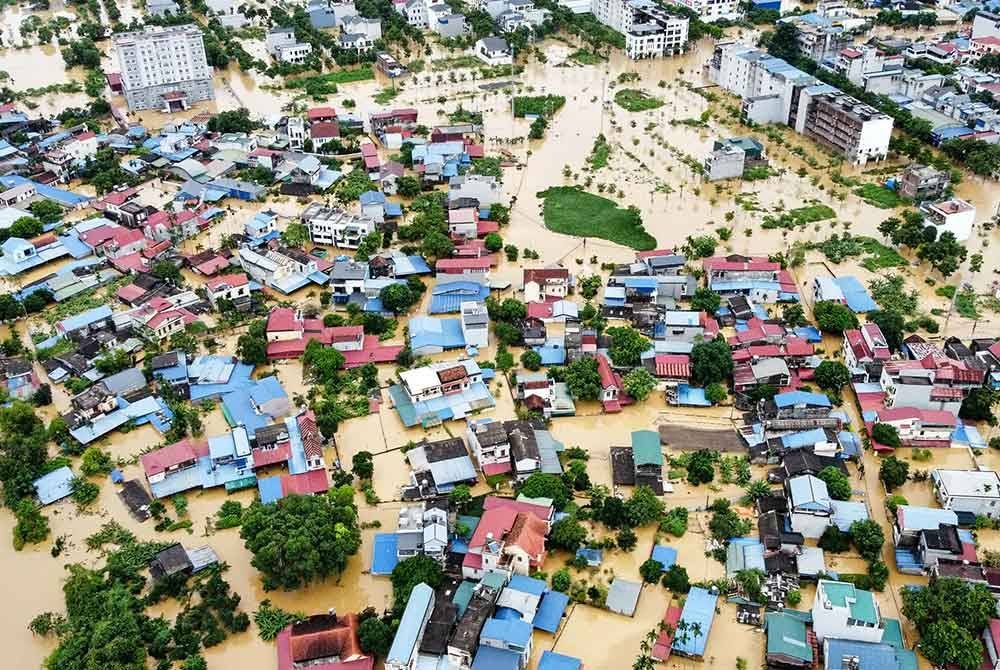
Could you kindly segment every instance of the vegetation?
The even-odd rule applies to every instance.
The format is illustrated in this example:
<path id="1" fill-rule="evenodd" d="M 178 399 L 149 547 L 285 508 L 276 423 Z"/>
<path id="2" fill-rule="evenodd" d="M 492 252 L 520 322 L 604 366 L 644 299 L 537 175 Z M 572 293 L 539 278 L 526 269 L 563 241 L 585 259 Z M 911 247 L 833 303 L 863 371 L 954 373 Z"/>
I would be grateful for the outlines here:
<path id="1" fill-rule="evenodd" d="M 852 542 L 863 558 L 871 562 L 878 560 L 885 540 L 883 531 L 879 523 L 871 519 L 866 519 L 853 522 L 850 527 L 850 533 Z"/>
<path id="2" fill-rule="evenodd" d="M 440 564 L 432 558 L 423 554 L 419 554 L 399 562 L 393 570 L 391 576 L 391 581 L 393 589 L 393 612 L 396 617 L 401 616 L 405 608 L 414 587 L 422 582 L 435 589 L 443 582 L 443 573 Z"/>
<path id="3" fill-rule="evenodd" d="M 645 400 L 656 387 L 657 383 L 656 378 L 643 367 L 636 367 L 622 377 L 623 391 L 636 400 Z"/>
<path id="4" fill-rule="evenodd" d="M 907 481 L 909 473 L 909 463 L 891 455 L 882 459 L 879 472 L 879 478 L 884 484 L 887 490 L 891 491 L 901 486 Z M 874 429 L 873 432 L 873 439 L 878 442 L 885 444 L 882 440 L 874 436 Z M 887 424 L 876 424 L 874 427 L 883 426 Z M 895 429 L 891 426 L 887 426 L 888 427 Z"/>
<path id="5" fill-rule="evenodd" d="M 557 232 L 584 237 L 596 237 L 618 243 L 641 251 L 655 249 L 656 239 L 644 229 L 638 208 L 631 206 L 624 210 L 609 199 L 583 191 L 578 187 L 552 187 L 536 195 L 544 200 L 543 215 L 546 227 Z"/>
<path id="6" fill-rule="evenodd" d="M 306 615 L 302 613 L 290 613 L 272 605 L 270 600 L 264 599 L 253 616 L 254 623 L 257 627 L 260 638 L 265 641 L 273 641 L 281 631 L 295 621 L 304 619 Z"/>
<path id="7" fill-rule="evenodd" d="M 818 478 L 822 480 L 826 483 L 831 498 L 835 500 L 849 500 L 851 496 L 851 486 L 848 477 L 838 468 L 834 466 L 827 466 L 818 473 Z"/>
<path id="8" fill-rule="evenodd" d="M 520 118 L 527 116 L 536 116 L 550 118 L 565 104 L 565 97 L 556 95 L 540 95 L 538 96 L 515 96 L 513 102 L 514 116 Z"/>
<path id="9" fill-rule="evenodd" d="M 725 339 L 720 336 L 714 340 L 694 343 L 690 357 L 693 383 L 702 387 L 727 381 L 733 372 L 733 363 L 731 350 Z"/>
<path id="10" fill-rule="evenodd" d="M 879 208 L 888 209 L 892 209 L 901 206 L 904 202 L 895 191 L 882 185 L 870 183 L 865 183 L 856 189 L 854 193 L 867 203 Z"/>
<path id="11" fill-rule="evenodd" d="M 919 647 L 921 651 L 933 664 L 942 666 L 954 663 L 961 670 L 973 670 L 980 665 L 982 657 L 982 645 L 978 638 L 981 632 L 995 614 L 995 602 L 986 587 L 981 584 L 975 584 L 951 577 L 932 579 L 925 589 L 901 589 L 903 614 L 914 623 L 921 636 Z"/>
<path id="12" fill-rule="evenodd" d="M 858 327 L 857 318 L 852 310 L 844 304 L 832 301 L 818 301 L 813 308 L 818 327 L 825 332 L 837 334 L 841 334 L 846 330 Z"/>
<path id="13" fill-rule="evenodd" d="M 647 111 L 661 107 L 664 103 L 662 100 L 643 91 L 636 89 L 630 89 L 626 88 L 617 90 L 614 97 L 616 103 L 627 111 L 632 112 L 642 112 Z"/>

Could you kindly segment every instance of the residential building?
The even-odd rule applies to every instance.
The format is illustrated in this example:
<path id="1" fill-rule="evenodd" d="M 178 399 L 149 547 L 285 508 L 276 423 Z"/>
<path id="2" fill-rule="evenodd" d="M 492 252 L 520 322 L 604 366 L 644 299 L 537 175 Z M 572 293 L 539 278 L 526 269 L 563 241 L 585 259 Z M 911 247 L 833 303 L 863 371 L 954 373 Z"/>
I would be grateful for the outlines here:
<path id="1" fill-rule="evenodd" d="M 995 471 L 987 470 L 955 470 L 935 469 L 930 472 L 937 500 L 943 509 L 959 512 L 966 512 L 977 516 L 982 515 L 992 519 L 1000 518 L 1000 478 Z"/>
<path id="2" fill-rule="evenodd" d="M 893 360 L 884 364 L 879 382 L 885 394 L 883 402 L 886 407 L 912 407 L 920 409 L 943 410 L 957 414 L 964 399 L 972 389 L 982 387 L 986 371 L 963 362 L 949 359 L 941 355 L 930 354 L 919 360 Z"/>
<path id="3" fill-rule="evenodd" d="M 651 0 L 593 0 L 590 10 L 601 23 L 624 35 L 626 55 L 632 59 L 655 58 L 682 52 L 688 40 L 689 19 L 675 16 L 667 12 Z"/>
<path id="4" fill-rule="evenodd" d="M 300 42 L 296 37 L 294 28 L 286 27 L 274 27 L 268 33 L 266 39 L 266 47 L 271 56 L 280 63 L 295 64 L 303 64 L 312 52 L 312 44 Z"/>
<path id="5" fill-rule="evenodd" d="M 434 609 L 435 597 L 434 590 L 425 583 L 419 583 L 413 588 L 402 616 L 391 646 L 385 660 L 385 670 L 413 670 L 417 661 L 419 646 L 428 622 Z"/>
<path id="6" fill-rule="evenodd" d="M 875 643 L 829 638 L 823 644 L 823 653 L 825 660 L 822 670 L 849 670 L 875 668 L 882 670 L 905 670 L 913 668 L 918 662 L 916 653 L 895 643 Z"/>
<path id="7" fill-rule="evenodd" d="M 1000 37 L 1000 15 L 988 11 L 978 10 L 973 19 L 973 23 L 971 33 L 971 39 L 974 40 L 985 37 Z"/>
<path id="8" fill-rule="evenodd" d="M 486 573 L 497 571 L 525 575 L 541 566 L 545 557 L 545 538 L 549 528 L 548 519 L 551 509 L 532 504 L 509 501 L 485 510 L 469 543 L 469 550 L 463 562 L 463 575 L 469 579 L 480 578 Z"/>
<path id="9" fill-rule="evenodd" d="M 489 347 L 489 318 L 485 304 L 478 302 L 462 302 L 460 308 L 461 327 L 466 346 L 481 348 Z"/>
<path id="10" fill-rule="evenodd" d="M 518 373 L 517 382 L 517 397 L 531 410 L 539 412 L 547 419 L 556 416 L 575 415 L 575 405 L 565 383 L 557 383 L 544 372 L 525 372 Z"/>
<path id="11" fill-rule="evenodd" d="M 882 619 L 877 601 L 871 592 L 859 589 L 849 583 L 820 579 L 817 584 L 816 593 L 812 608 L 813 630 L 818 640 L 822 642 L 830 638 L 876 643 L 881 642 L 884 630 Z"/>
<path id="12" fill-rule="evenodd" d="M 292 670 L 309 667 L 319 670 L 348 667 L 352 670 L 373 670 L 374 658 L 362 652 L 358 636 L 359 624 L 358 615 L 353 613 L 338 615 L 331 610 L 329 614 L 313 615 L 292 624 L 281 631 L 277 637 L 278 661 L 278 670 Z"/>
<path id="13" fill-rule="evenodd" d="M 376 230 L 376 223 L 371 217 L 346 211 L 337 207 L 330 207 L 318 202 L 313 202 L 300 214 L 300 220 L 309 229 L 311 241 L 315 244 L 321 244 L 356 250 L 365 237 Z"/>
<path id="14" fill-rule="evenodd" d="M 965 242 L 971 237 L 976 213 L 975 207 L 966 201 L 958 198 L 952 198 L 939 202 L 922 204 L 920 208 L 925 217 L 925 223 L 934 226 L 938 232 L 938 237 L 947 232 L 952 234 L 958 242 Z"/>
<path id="15" fill-rule="evenodd" d="M 511 469 L 509 438 L 503 422 L 490 419 L 469 420 L 466 435 L 470 447 L 480 468 L 487 477 L 495 475 L 509 473 Z"/>
<path id="16" fill-rule="evenodd" d="M 886 70 L 886 56 L 885 52 L 872 45 L 858 45 L 844 48 L 839 51 L 833 61 L 833 70 L 847 79 L 856 86 L 865 87 L 866 75 L 873 73 L 881 73 Z M 892 71 L 902 75 L 902 69 L 901 61 Z M 896 60 L 891 61 L 894 65 Z"/>
<path id="17" fill-rule="evenodd" d="M 914 163 L 908 166 L 903 172 L 898 181 L 897 189 L 901 196 L 918 203 L 927 200 L 935 200 L 943 196 L 950 188 L 950 175 L 948 171 Z"/>
<path id="18" fill-rule="evenodd" d="M 492 175 L 466 174 L 450 178 L 448 193 L 449 202 L 468 198 L 474 200 L 481 207 L 487 207 L 500 202 L 502 191 L 502 183 Z"/>
<path id="19" fill-rule="evenodd" d="M 767 635 L 766 658 L 767 666 L 785 669 L 798 669 L 806 670 L 813 667 L 814 655 L 813 647 L 809 644 L 805 622 L 799 617 L 782 612 L 766 612 L 764 629 Z"/>
<path id="20" fill-rule="evenodd" d="M 141 32 L 123 33 L 113 37 L 126 100 L 129 110 L 136 111 L 151 109 L 172 112 L 188 109 L 193 103 L 214 99 L 212 72 L 206 59 L 202 33 L 195 25 L 184 25 L 164 28 L 154 27 Z"/>
<path id="21" fill-rule="evenodd" d="M 564 268 L 525 268 L 522 277 L 523 281 L 524 299 L 527 303 L 536 302 L 549 297 L 557 299 L 561 299 L 567 296 L 572 285 L 572 278 L 568 269 Z"/>
<path id="22" fill-rule="evenodd" d="M 833 512 L 832 502 L 825 482 L 812 475 L 802 475 L 785 481 L 785 486 L 788 499 L 788 507 L 791 529 L 807 538 L 820 538 L 825 530 L 830 524 L 830 518 Z"/>
<path id="23" fill-rule="evenodd" d="M 400 373 L 400 384 L 389 387 L 389 392 L 396 409 L 405 425 L 433 425 L 449 419 L 462 419 L 473 412 L 496 405 L 493 397 L 483 380 L 483 372 L 474 360 L 439 362 Z"/>
<path id="24" fill-rule="evenodd" d="M 876 422 L 891 425 L 896 429 L 903 446 L 922 447 L 951 447 L 953 434 L 958 424 L 958 418 L 951 412 L 939 410 L 930 410 L 907 407 L 894 407 L 875 410 Z"/>
<path id="25" fill-rule="evenodd" d="M 863 166 L 869 160 L 883 160 L 887 155 L 893 124 L 893 118 L 876 109 L 834 89 L 830 91 L 830 87 L 818 86 L 805 89 L 799 95 L 798 112 L 794 122 L 795 130 L 825 146 L 844 155 L 849 162 Z"/>
<path id="26" fill-rule="evenodd" d="M 494 66 L 513 65 L 513 54 L 510 46 L 505 39 L 497 37 L 485 37 L 478 40 L 473 47 L 473 54 L 478 58 L 489 66 Z"/>
<path id="27" fill-rule="evenodd" d="M 712 22 L 721 19 L 736 21 L 742 20 L 744 14 L 743 5 L 739 0 L 673 0 L 674 4 L 687 8 L 697 13 L 700 19 L 707 22 Z"/>
<path id="28" fill-rule="evenodd" d="M 621 407 L 632 403 L 632 399 L 624 391 L 620 375 L 614 371 L 609 360 L 605 355 L 598 353 L 595 357 L 597 361 L 599 374 L 601 381 L 601 393 L 599 399 L 605 412 L 614 413 L 621 411 Z"/>
<path id="29" fill-rule="evenodd" d="M 748 257 L 734 254 L 726 257 L 707 258 L 702 262 L 710 289 L 724 297 L 743 295 L 757 303 L 771 303 L 791 301 L 798 301 L 799 295 L 795 282 L 788 271 L 782 269 L 780 264 L 769 260 L 765 257 Z"/>
<path id="30" fill-rule="evenodd" d="M 517 662 L 513 667 L 520 670 L 526 667 L 531 654 L 532 646 L 532 626 L 529 622 L 519 618 L 490 618 L 485 622 L 480 637 L 480 647 L 477 653 L 475 668 L 478 670 L 480 654 L 491 660 L 483 668 L 498 668 L 509 667 L 507 659 L 512 659 Z"/>
<path id="31" fill-rule="evenodd" d="M 448 546 L 448 512 L 446 503 L 418 503 L 401 508 L 398 517 L 397 534 L 397 556 L 400 561 L 419 554 L 423 554 L 442 561 Z"/>
<path id="32" fill-rule="evenodd" d="M 885 337 L 876 323 L 872 322 L 867 322 L 858 329 L 845 330 L 842 348 L 843 361 L 854 377 L 865 382 L 869 381 L 869 366 L 874 363 L 875 367 L 874 377 L 880 374 L 880 366 L 891 359 L 891 353 Z"/>
<path id="33" fill-rule="evenodd" d="M 236 304 L 249 300 L 250 294 L 250 286 L 248 276 L 244 273 L 234 273 L 214 277 L 208 280 L 205 285 L 206 291 L 210 302 L 214 308 L 219 309 L 219 300 L 227 300 Z"/>

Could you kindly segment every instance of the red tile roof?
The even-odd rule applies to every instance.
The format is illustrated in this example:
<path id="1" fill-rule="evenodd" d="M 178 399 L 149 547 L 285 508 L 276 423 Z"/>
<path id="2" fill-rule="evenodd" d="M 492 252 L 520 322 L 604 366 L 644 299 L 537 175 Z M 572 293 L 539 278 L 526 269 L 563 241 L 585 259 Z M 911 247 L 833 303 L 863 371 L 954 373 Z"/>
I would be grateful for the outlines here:
<path id="1" fill-rule="evenodd" d="M 335 122 L 314 122 L 310 128 L 310 134 L 313 139 L 323 139 L 339 137 L 340 133 L 339 125 Z"/>
<path id="2" fill-rule="evenodd" d="M 688 355 L 678 354 L 658 354 L 654 357 L 656 373 L 656 377 L 664 377 L 689 379 L 691 374 L 690 363 L 690 359 Z"/>
<path id="3" fill-rule="evenodd" d="M 493 476 L 499 474 L 505 474 L 511 472 L 512 466 L 510 462 L 506 460 L 506 462 L 486 464 L 482 466 L 483 473 L 487 476 Z"/>
<path id="4" fill-rule="evenodd" d="M 308 664 L 310 670 L 371 670 L 374 663 L 373 659 L 362 652 L 358 636 L 359 620 L 356 614 L 351 613 L 342 616 L 316 615 L 286 628 L 280 633 L 277 639 L 278 670 L 291 670 L 295 667 Z M 342 660 L 322 663 L 316 662 L 326 658 L 338 658 Z"/>
<path id="5" fill-rule="evenodd" d="M 279 463 L 285 463 L 290 460 L 291 456 L 290 451 L 290 445 L 286 443 L 270 449 L 256 449 L 252 451 L 253 463 L 253 468 L 265 467 Z"/>
<path id="6" fill-rule="evenodd" d="M 305 454 L 308 459 L 319 458 L 323 458 L 322 445 L 322 439 L 318 430 L 313 411 L 309 410 L 300 415 L 297 419 L 297 422 L 302 440 Z"/>
<path id="7" fill-rule="evenodd" d="M 143 295 L 148 291 L 134 284 L 127 284 L 119 289 L 116 294 L 119 299 L 125 302 L 132 302 Z"/>
<path id="8" fill-rule="evenodd" d="M 222 275 L 213 278 L 206 282 L 206 287 L 211 291 L 215 291 L 221 288 L 232 288 L 245 285 L 249 283 L 249 279 L 245 273 L 234 273 L 232 274 Z"/>
<path id="9" fill-rule="evenodd" d="M 613 370 L 606 356 L 597 353 L 596 358 L 598 365 L 598 370 L 603 388 L 614 387 L 621 390 L 621 382 L 619 377 Z"/>
<path id="10" fill-rule="evenodd" d="M 636 260 L 644 260 L 648 258 L 673 255 L 673 249 L 655 249 L 657 250 L 645 251 L 636 252 Z"/>
<path id="11" fill-rule="evenodd" d="M 269 313 L 266 328 L 266 333 L 277 332 L 302 331 L 303 327 L 302 321 L 297 318 L 295 311 L 291 308 L 280 307 L 274 309 Z"/>
<path id="12" fill-rule="evenodd" d="M 508 544 L 518 546 L 528 554 L 530 565 L 540 565 L 544 559 L 545 553 L 545 537 L 548 531 L 548 524 L 529 513 L 518 513 L 507 539 Z"/>
<path id="13" fill-rule="evenodd" d="M 435 265 L 435 270 L 449 274 L 457 274 L 467 270 L 472 271 L 478 270 L 482 271 L 486 271 L 490 268 L 491 263 L 489 258 L 453 258 L 449 259 L 439 259 Z"/>
<path id="14" fill-rule="evenodd" d="M 308 119 L 312 120 L 337 117 L 334 107 L 324 106 L 318 107 L 310 108 L 307 112 Z"/>
<path id="15" fill-rule="evenodd" d="M 292 495 L 313 495 L 326 492 L 329 488 L 329 479 L 325 469 L 317 469 L 302 473 L 281 475 L 281 481 L 282 491 L 285 496 Z"/>
<path id="16" fill-rule="evenodd" d="M 207 440 L 195 440 L 191 438 L 186 438 L 178 442 L 147 453 L 140 456 L 140 461 L 147 478 L 160 474 L 171 468 L 209 454 Z"/>

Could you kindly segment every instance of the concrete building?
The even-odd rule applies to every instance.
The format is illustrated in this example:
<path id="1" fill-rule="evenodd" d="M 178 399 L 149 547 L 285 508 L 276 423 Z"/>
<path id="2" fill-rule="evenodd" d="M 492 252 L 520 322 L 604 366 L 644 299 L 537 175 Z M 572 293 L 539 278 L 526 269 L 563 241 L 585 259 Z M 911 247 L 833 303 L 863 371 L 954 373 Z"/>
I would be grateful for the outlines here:
<path id="1" fill-rule="evenodd" d="M 871 592 L 862 590 L 849 583 L 821 579 L 818 583 L 812 609 L 814 633 L 821 643 L 828 638 L 876 643 L 881 642 L 884 631 L 883 624 L 877 601 Z"/>
<path id="2" fill-rule="evenodd" d="M 214 99 L 211 69 L 207 63 L 202 34 L 196 26 L 185 25 L 166 28 L 151 28 L 145 31 L 119 34 L 113 39 L 128 109 L 132 111 L 153 109 L 171 112 L 188 109 L 192 103 Z"/>
<path id="3" fill-rule="evenodd" d="M 486 307 L 482 302 L 461 302 L 460 313 L 462 332 L 464 336 L 466 345 L 481 348 L 489 346 L 489 319 Z"/>
<path id="4" fill-rule="evenodd" d="M 473 47 L 473 52 L 475 56 L 485 63 L 490 66 L 513 65 L 513 56 L 511 48 L 507 41 L 502 38 L 496 37 L 486 37 L 478 40 Z"/>
<path id="5" fill-rule="evenodd" d="M 651 0 L 593 0 L 591 10 L 595 17 L 603 24 L 624 35 L 625 39 L 625 50 L 628 57 L 632 59 L 655 58 L 682 52 L 687 42 L 689 23 L 688 19 L 675 16 L 668 13 Z"/>
<path id="6" fill-rule="evenodd" d="M 299 42 L 296 37 L 294 28 L 276 27 L 269 31 L 266 38 L 266 46 L 269 53 L 278 63 L 302 64 L 312 52 L 311 44 Z"/>
<path id="7" fill-rule="evenodd" d="M 897 189 L 900 195 L 915 202 L 936 199 L 944 195 L 950 186 L 950 176 L 948 172 L 931 167 L 917 164 L 912 164 L 904 170 L 899 179 Z"/>
<path id="8" fill-rule="evenodd" d="M 870 160 L 884 160 L 888 153 L 894 119 L 880 111 L 828 86 L 809 87 L 801 91 L 798 102 L 798 111 L 795 121 L 795 130 L 829 148 L 842 153 L 847 160 L 856 165 L 864 165 Z"/>
<path id="9" fill-rule="evenodd" d="M 711 181 L 736 178 L 741 178 L 745 170 L 749 168 L 767 165 L 762 144 L 750 138 L 731 138 L 724 140 L 716 140 L 713 146 L 713 151 L 705 158 L 705 175 L 707 180 Z"/>
<path id="10" fill-rule="evenodd" d="M 369 234 L 376 231 L 375 221 L 370 217 L 348 212 L 339 208 L 329 207 L 319 202 L 310 204 L 300 215 L 301 222 L 308 227 L 311 239 L 314 244 L 330 245 L 342 248 L 357 249 L 363 239 Z"/>
<path id="11" fill-rule="evenodd" d="M 1000 518 L 1000 478 L 995 471 L 934 469 L 930 472 L 936 497 L 942 508 L 958 512 L 965 512 L 975 515 L 983 515 L 992 519 Z"/>
<path id="12" fill-rule="evenodd" d="M 721 19 L 737 21 L 743 18 L 743 3 L 738 0 L 673 0 L 673 4 L 685 7 L 697 13 L 703 21 L 712 22 Z"/>
<path id="13" fill-rule="evenodd" d="M 971 236 L 976 213 L 975 207 L 966 201 L 956 198 L 934 203 L 926 203 L 921 206 L 921 211 L 925 216 L 925 223 L 935 226 L 938 231 L 938 238 L 945 232 L 951 232 L 959 243 L 968 240 Z"/>
<path id="14" fill-rule="evenodd" d="M 971 39 L 975 40 L 984 37 L 1000 37 L 1000 15 L 990 12 L 979 10 L 974 17 L 971 34 Z"/>

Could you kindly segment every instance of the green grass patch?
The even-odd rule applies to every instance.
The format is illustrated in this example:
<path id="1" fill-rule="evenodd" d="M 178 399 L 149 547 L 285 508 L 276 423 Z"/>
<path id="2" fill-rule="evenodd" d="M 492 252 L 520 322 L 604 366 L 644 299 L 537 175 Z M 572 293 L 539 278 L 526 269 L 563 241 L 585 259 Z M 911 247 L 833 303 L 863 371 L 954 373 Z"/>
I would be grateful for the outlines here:
<path id="1" fill-rule="evenodd" d="M 966 289 L 959 292 L 955 298 L 955 309 L 962 317 L 970 319 L 979 319 L 981 315 L 977 307 L 977 299 L 975 294 L 972 290 Z"/>
<path id="2" fill-rule="evenodd" d="M 935 289 L 935 295 L 945 298 L 950 300 L 954 298 L 956 293 L 956 286 L 950 285 L 944 285 L 946 286 L 941 286 Z"/>
<path id="3" fill-rule="evenodd" d="M 611 152 L 611 147 L 607 142 L 604 134 L 599 134 L 595 141 L 590 155 L 587 160 L 589 168 L 594 171 L 607 166 Z"/>
<path id="4" fill-rule="evenodd" d="M 395 88 L 388 88 L 380 91 L 372 97 L 374 101 L 379 104 L 386 104 L 396 97 L 400 92 L 400 90 Z"/>
<path id="5" fill-rule="evenodd" d="M 321 99 L 338 92 L 338 85 L 367 80 L 374 78 L 374 73 L 370 65 L 356 68 L 348 69 L 316 75 L 287 79 L 284 85 L 285 89 L 300 90 L 314 99 Z"/>
<path id="6" fill-rule="evenodd" d="M 465 68 L 477 68 L 481 66 L 482 62 L 479 58 L 469 55 L 459 56 L 434 60 L 431 65 L 432 70 L 437 71 L 442 71 Z"/>
<path id="7" fill-rule="evenodd" d="M 836 234 L 821 243 L 810 246 L 820 251 L 829 261 L 838 264 L 849 258 L 862 257 L 861 265 L 871 271 L 896 267 L 906 267 L 907 261 L 893 249 L 883 244 L 874 238 L 861 236 L 856 237 L 846 233 L 842 236 Z"/>
<path id="8" fill-rule="evenodd" d="M 546 227 L 557 232 L 583 237 L 594 237 L 611 241 L 638 250 L 653 250 L 656 246 L 656 240 L 644 229 L 639 211 L 635 208 L 623 209 L 609 199 L 586 192 L 576 187 L 553 187 L 536 195 L 544 200 L 543 216 Z"/>
<path id="9" fill-rule="evenodd" d="M 565 97 L 554 95 L 541 95 L 539 96 L 516 96 L 513 103 L 514 113 L 515 117 L 522 118 L 528 115 L 551 117 L 565 104 Z"/>
<path id="10" fill-rule="evenodd" d="M 777 173 L 773 169 L 768 166 L 756 166 L 745 170 L 741 178 L 746 181 L 751 181 L 764 180 Z"/>
<path id="11" fill-rule="evenodd" d="M 854 190 L 854 194 L 869 204 L 879 208 L 888 209 L 892 209 L 903 205 L 904 201 L 898 196 L 896 192 L 884 186 L 871 183 L 866 183 Z"/>
<path id="12" fill-rule="evenodd" d="M 793 209 L 788 212 L 776 217 L 772 216 L 765 216 L 762 225 L 763 229 L 773 229 L 777 228 L 790 229 L 797 227 L 803 227 L 807 224 L 835 218 L 836 214 L 829 206 L 817 203 Z"/>
<path id="13" fill-rule="evenodd" d="M 638 112 L 647 111 L 661 107 L 664 103 L 662 100 L 643 91 L 636 89 L 621 89 L 615 93 L 615 102 L 624 109 L 631 112 Z"/>
<path id="14" fill-rule="evenodd" d="M 586 49 L 581 48 L 572 53 L 568 58 L 583 65 L 595 65 L 608 60 L 604 57 Z"/>

